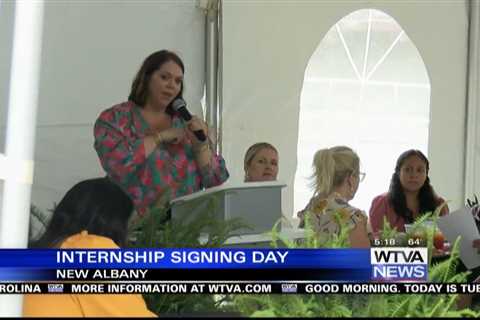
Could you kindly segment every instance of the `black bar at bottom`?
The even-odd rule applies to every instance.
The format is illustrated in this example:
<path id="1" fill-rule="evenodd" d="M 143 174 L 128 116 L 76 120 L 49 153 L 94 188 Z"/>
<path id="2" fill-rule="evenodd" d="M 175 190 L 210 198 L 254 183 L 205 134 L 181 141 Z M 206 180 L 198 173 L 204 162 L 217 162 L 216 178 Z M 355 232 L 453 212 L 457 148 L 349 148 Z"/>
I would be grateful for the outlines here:
<path id="1" fill-rule="evenodd" d="M 457 284 L 452 283 L 335 283 L 300 282 L 185 282 L 126 282 L 94 283 L 90 282 L 62 283 L 22 283 L 18 282 L 0 283 L 0 294 L 43 294 L 47 293 L 54 294 L 130 294 L 134 293 L 143 294 L 268 294 L 272 293 L 277 294 L 393 294 L 431 294 L 480 293 L 480 284 L 464 283 Z"/>

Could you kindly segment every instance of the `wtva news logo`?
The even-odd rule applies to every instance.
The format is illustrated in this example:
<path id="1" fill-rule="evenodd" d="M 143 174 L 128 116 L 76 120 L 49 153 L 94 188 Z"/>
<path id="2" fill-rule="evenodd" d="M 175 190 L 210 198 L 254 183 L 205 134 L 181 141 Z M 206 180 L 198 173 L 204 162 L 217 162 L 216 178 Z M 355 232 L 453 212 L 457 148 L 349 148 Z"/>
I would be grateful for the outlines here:
<path id="1" fill-rule="evenodd" d="M 282 293 L 297 293 L 297 284 L 289 283 L 282 283 L 281 287 Z"/>
<path id="2" fill-rule="evenodd" d="M 48 292 L 51 293 L 63 293 L 64 289 L 64 288 L 63 284 L 48 284 Z"/>
<path id="3" fill-rule="evenodd" d="M 403 248 L 395 247 L 386 248 L 371 248 L 372 280 L 389 281 L 401 282 L 402 281 L 424 281 L 428 280 L 428 253 L 427 248 Z"/>

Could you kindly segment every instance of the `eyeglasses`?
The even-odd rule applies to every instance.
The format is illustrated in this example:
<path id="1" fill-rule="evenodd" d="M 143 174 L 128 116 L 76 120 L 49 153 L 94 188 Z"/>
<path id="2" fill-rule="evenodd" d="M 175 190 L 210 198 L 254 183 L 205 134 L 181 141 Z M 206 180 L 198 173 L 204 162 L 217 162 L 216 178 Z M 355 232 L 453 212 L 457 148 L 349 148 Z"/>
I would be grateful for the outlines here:
<path id="1" fill-rule="evenodd" d="M 362 172 L 359 172 L 359 181 L 361 182 L 365 179 L 366 173 Z"/>

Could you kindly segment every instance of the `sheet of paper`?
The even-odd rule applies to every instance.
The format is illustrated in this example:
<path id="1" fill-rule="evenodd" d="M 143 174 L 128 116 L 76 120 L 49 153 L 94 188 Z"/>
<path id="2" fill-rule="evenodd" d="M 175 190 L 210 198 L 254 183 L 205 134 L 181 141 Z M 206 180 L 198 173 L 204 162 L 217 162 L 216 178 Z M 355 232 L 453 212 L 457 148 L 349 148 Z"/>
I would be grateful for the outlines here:
<path id="1" fill-rule="evenodd" d="M 473 240 L 480 239 L 480 235 L 473 217 L 469 208 L 465 208 L 450 213 L 445 216 L 439 217 L 437 221 L 438 226 L 449 242 L 453 245 L 458 236 L 461 236 L 460 249 L 460 257 L 462 261 L 468 269 L 472 269 L 476 267 L 480 266 L 480 255 L 475 248 L 472 247 Z"/>

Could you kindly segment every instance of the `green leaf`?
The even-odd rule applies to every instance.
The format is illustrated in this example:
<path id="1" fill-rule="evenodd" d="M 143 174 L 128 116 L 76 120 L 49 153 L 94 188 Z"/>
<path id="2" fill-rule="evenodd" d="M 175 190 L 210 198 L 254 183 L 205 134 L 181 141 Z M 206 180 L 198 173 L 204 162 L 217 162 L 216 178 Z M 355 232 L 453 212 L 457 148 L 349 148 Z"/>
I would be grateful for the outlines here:
<path id="1" fill-rule="evenodd" d="M 406 297 L 408 298 L 404 299 L 397 304 L 395 306 L 391 312 L 388 316 L 389 317 L 405 317 L 408 313 L 409 306 L 411 298 L 410 297 Z"/>
<path id="2" fill-rule="evenodd" d="M 166 204 L 160 205 L 150 210 L 149 214 L 134 222 L 130 227 L 129 246 L 144 248 L 152 247 L 156 248 L 179 247 L 199 248 L 204 247 L 220 247 L 225 245 L 225 241 L 240 229 L 248 228 L 248 225 L 238 218 L 225 221 L 215 216 L 215 206 L 219 204 L 213 196 L 209 201 L 204 211 L 200 212 L 189 221 L 166 220 L 169 208 Z M 180 315 L 200 313 L 220 313 L 225 309 L 231 309 L 232 297 L 226 296 L 220 299 L 212 294 L 150 294 L 144 296 L 149 309 L 160 315 Z"/>
<path id="3" fill-rule="evenodd" d="M 255 311 L 251 316 L 252 317 L 275 317 L 277 316 L 273 309 L 268 309 L 266 310 Z"/>

